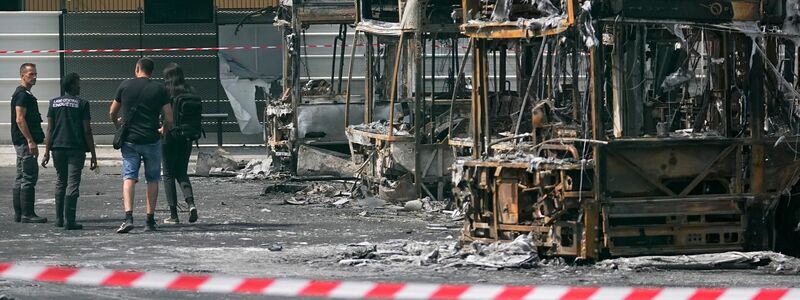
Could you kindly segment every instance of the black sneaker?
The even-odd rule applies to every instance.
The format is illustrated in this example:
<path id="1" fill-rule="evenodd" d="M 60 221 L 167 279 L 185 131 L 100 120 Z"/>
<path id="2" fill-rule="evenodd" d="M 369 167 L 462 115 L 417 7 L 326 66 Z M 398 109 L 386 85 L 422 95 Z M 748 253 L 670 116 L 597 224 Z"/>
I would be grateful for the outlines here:
<path id="1" fill-rule="evenodd" d="M 132 222 L 130 224 L 128 221 L 124 221 L 117 230 L 116 233 L 118 233 L 122 234 L 130 232 L 133 228 L 134 230 L 134 226 Z"/>
<path id="2" fill-rule="evenodd" d="M 193 204 L 191 207 L 190 205 L 189 212 L 190 216 L 189 217 L 189 223 L 193 223 L 197 221 L 198 217 L 198 215 L 196 207 Z"/>
<path id="3" fill-rule="evenodd" d="M 41 217 L 34 215 L 32 216 L 27 216 L 29 217 L 23 216 L 21 218 L 21 223 L 45 223 L 47 222 L 47 218 Z"/>
<path id="4" fill-rule="evenodd" d="M 154 222 L 147 222 L 145 226 L 144 232 L 150 232 L 157 231 L 156 223 Z"/>

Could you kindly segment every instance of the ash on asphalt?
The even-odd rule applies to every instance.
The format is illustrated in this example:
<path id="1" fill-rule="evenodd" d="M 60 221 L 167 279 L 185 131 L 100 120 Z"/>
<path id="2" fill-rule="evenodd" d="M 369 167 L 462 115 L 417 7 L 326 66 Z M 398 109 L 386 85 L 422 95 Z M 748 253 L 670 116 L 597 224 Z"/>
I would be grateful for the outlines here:
<path id="1" fill-rule="evenodd" d="M 267 181 L 192 177 L 200 218 L 197 223 L 188 224 L 188 212 L 181 212 L 181 224 L 173 225 L 159 224 L 159 231 L 152 233 L 143 232 L 145 184 L 137 185 L 134 217 L 137 228 L 129 234 L 114 234 L 123 216 L 120 194 L 122 183 L 115 168 L 104 168 L 101 173 L 85 172 L 78 209 L 78 220 L 86 227 L 80 231 L 65 231 L 55 227 L 53 197 L 54 169 L 40 169 L 40 180 L 37 187 L 37 213 L 49 219 L 47 224 L 22 224 L 13 222 L 10 192 L 0 196 L 0 260 L 8 262 L 146 271 L 163 271 L 224 274 L 263 277 L 280 277 L 348 280 L 510 284 L 519 285 L 712 286 L 798 287 L 797 273 L 763 266 L 746 269 L 674 270 L 653 268 L 578 266 L 566 263 L 561 259 L 536 260 L 519 268 L 493 264 L 470 263 L 469 256 L 474 254 L 473 263 L 489 248 L 481 248 L 470 254 L 455 247 L 461 224 L 440 211 L 404 211 L 402 207 L 371 198 L 342 201 L 341 185 L 335 182 L 321 183 L 337 187 L 335 192 L 323 187 L 314 187 L 323 194 L 270 192 L 263 194 Z M 0 293 L 19 299 L 105 298 L 140 299 L 160 298 L 183 299 L 217 299 L 220 295 L 71 286 L 31 282 L 0 280 Z M 14 167 L 0 168 L 0 184 L 10 189 L 14 176 Z M 159 222 L 168 216 L 162 190 L 156 215 Z M 301 199 L 300 205 L 288 204 L 292 198 Z M 256 297 L 234 296 L 243 300 Z"/>

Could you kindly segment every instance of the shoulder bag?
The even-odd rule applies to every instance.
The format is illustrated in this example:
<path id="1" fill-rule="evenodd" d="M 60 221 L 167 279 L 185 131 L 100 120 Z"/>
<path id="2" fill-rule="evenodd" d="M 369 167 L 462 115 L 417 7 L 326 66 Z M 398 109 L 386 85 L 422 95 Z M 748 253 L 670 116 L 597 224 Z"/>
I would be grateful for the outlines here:
<path id="1" fill-rule="evenodd" d="M 130 111 L 126 113 L 123 119 L 121 124 L 115 133 L 112 145 L 114 149 L 121 149 L 128 132 L 130 125 L 131 120 L 136 113 L 138 109 L 142 104 L 142 97 L 144 94 L 145 89 L 142 89 L 137 100 L 136 106 L 132 107 Z"/>

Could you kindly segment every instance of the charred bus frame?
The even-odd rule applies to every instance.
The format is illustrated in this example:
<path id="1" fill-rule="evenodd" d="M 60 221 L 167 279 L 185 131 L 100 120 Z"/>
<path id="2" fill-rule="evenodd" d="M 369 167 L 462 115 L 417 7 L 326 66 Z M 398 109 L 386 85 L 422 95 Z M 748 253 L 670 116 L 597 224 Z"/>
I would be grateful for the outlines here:
<path id="1" fill-rule="evenodd" d="M 297 170 L 301 146 L 313 146 L 346 153 L 347 140 L 344 134 L 344 125 L 339 125 L 344 107 L 344 78 L 345 50 L 356 46 L 353 42 L 348 40 L 348 27 L 354 25 L 356 12 L 354 1 L 328 0 L 296 0 L 281 2 L 275 24 L 283 29 L 283 93 L 279 98 L 269 102 L 265 110 L 265 141 L 275 162 L 285 170 L 302 175 L 324 175 L 331 170 L 320 169 L 312 170 Z M 302 73 L 308 63 L 307 48 L 314 45 L 307 45 L 305 32 L 312 25 L 339 25 L 339 31 L 333 41 L 333 47 L 323 47 L 330 50 L 331 68 L 330 80 L 313 80 L 313 78 L 303 78 Z M 321 87 L 312 87 L 318 83 L 322 83 Z M 342 175 L 335 172 L 333 175 Z"/>
<path id="2" fill-rule="evenodd" d="M 454 82 L 457 64 L 459 34 L 458 25 L 453 22 L 452 13 L 460 3 L 450 0 L 421 1 L 415 0 L 388 1 L 376 0 L 362 0 L 358 2 L 359 18 L 356 29 L 366 36 L 366 76 L 363 124 L 347 127 L 353 161 L 359 165 L 358 174 L 373 191 L 393 201 L 400 201 L 425 196 L 440 200 L 444 198 L 450 181 L 448 168 L 452 163 L 452 154 L 448 146 L 443 142 L 446 137 L 446 120 L 448 101 L 441 101 L 459 88 Z M 446 65 L 451 70 L 446 77 L 449 92 L 437 92 L 437 80 L 435 68 Z M 444 61 L 437 62 L 436 50 L 442 40 L 448 41 L 451 52 Z M 383 59 L 377 56 L 376 52 L 384 53 Z M 425 53 L 429 46 L 432 54 Z"/>
<path id="3" fill-rule="evenodd" d="M 784 18 L 796 12 L 784 11 L 784 4 L 771 1 L 566 1 L 553 5 L 548 1 L 463 0 L 463 13 L 481 12 L 465 20 L 461 30 L 475 42 L 472 104 L 471 157 L 459 159 L 453 168 L 454 193 L 467 215 L 463 232 L 466 239 L 508 240 L 522 234 L 532 234 L 534 243 L 545 253 L 589 259 L 612 256 L 714 252 L 728 250 L 769 249 L 797 251 L 799 210 L 796 195 L 800 166 L 797 149 L 800 94 L 796 93 L 796 59 L 790 39 L 798 36 L 790 21 L 781 27 Z M 509 128 L 493 128 L 491 112 L 497 101 L 489 95 L 485 58 L 489 47 L 498 44 L 516 45 L 521 65 L 517 119 Z"/>

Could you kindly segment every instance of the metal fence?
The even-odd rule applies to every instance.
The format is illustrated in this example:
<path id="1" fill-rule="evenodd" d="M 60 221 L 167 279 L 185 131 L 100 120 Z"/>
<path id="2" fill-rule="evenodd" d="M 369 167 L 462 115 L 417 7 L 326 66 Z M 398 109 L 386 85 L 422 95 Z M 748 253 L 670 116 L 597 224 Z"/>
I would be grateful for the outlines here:
<path id="1" fill-rule="evenodd" d="M 227 113 L 229 117 L 222 122 L 222 132 L 239 132 L 239 128 L 225 92 L 220 84 L 217 56 L 216 51 L 174 51 L 157 53 L 72 53 L 63 56 L 63 73 L 75 72 L 82 76 L 82 96 L 92 103 L 92 115 L 105 116 L 119 84 L 125 79 L 132 78 L 135 63 L 139 58 L 146 56 L 154 60 L 156 67 L 152 78 L 161 79 L 161 69 L 169 62 L 176 62 L 182 66 L 187 77 L 187 82 L 195 88 L 196 94 L 203 99 L 203 111 L 207 113 Z M 117 48 L 170 48 L 193 47 L 215 47 L 218 43 L 218 25 L 213 23 L 184 26 L 180 24 L 144 24 L 142 11 L 108 11 L 103 13 L 87 12 L 73 12 L 63 15 L 63 25 L 64 47 L 68 49 L 86 49 L 109 48 L 110 44 Z M 116 129 L 103 117 L 93 118 L 93 127 L 96 134 L 112 134 Z M 204 128 L 207 133 L 218 132 L 218 126 L 210 120 L 204 123 Z M 260 121 L 265 99 L 260 96 L 257 103 Z"/>
<path id="2" fill-rule="evenodd" d="M 23 11 L 65 11 L 60 17 L 60 49 L 153 48 L 214 47 L 219 45 L 219 25 L 236 24 L 251 12 L 277 4 L 277 0 L 215 0 L 217 11 L 213 22 L 187 25 L 183 24 L 145 24 L 143 9 L 144 0 L 0 0 L 5 1 L 18 1 Z M 217 51 L 173 51 L 145 53 L 128 52 L 118 53 L 66 53 L 60 55 L 61 75 L 76 71 L 82 78 L 82 96 L 91 102 L 93 131 L 98 135 L 111 135 L 115 130 L 106 117 L 108 108 L 118 86 L 125 79 L 132 78 L 135 63 L 141 56 L 151 57 L 157 65 L 153 77 L 160 80 L 162 68 L 169 62 L 176 62 L 184 68 L 188 81 L 202 99 L 204 113 L 228 113 L 228 118 L 223 120 L 219 127 L 215 120 L 204 120 L 203 126 L 209 137 L 205 142 L 211 142 L 215 132 L 236 133 L 241 132 L 232 107 L 224 90 L 220 84 Z M 257 120 L 261 120 L 267 97 L 266 92 L 259 88 L 256 95 Z M 262 16 L 245 23 L 267 23 L 272 20 L 272 16 Z M 233 133 L 232 139 L 253 142 L 253 136 L 239 136 Z"/>
<path id="3" fill-rule="evenodd" d="M 66 10 L 72 12 L 95 11 L 135 11 L 140 10 L 144 5 L 144 0 L 19 0 L 22 1 L 23 10 L 32 11 L 55 11 Z M 280 0 L 215 0 L 215 4 L 218 10 L 239 9 L 256 9 L 277 6 Z M 15 1 L 13 0 L 2 0 L 5 1 Z"/>

